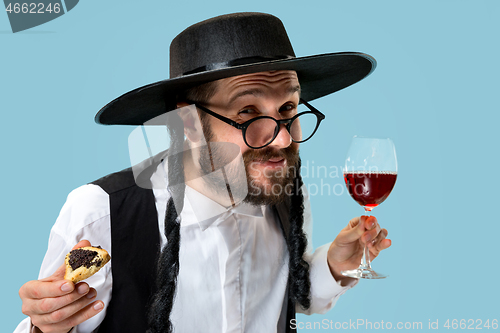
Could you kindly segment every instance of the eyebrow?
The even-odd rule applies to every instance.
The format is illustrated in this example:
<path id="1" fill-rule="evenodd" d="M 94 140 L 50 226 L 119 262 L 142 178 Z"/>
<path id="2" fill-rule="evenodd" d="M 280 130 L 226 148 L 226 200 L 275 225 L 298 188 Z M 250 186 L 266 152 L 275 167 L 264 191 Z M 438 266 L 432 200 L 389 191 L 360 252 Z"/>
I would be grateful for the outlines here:
<path id="1" fill-rule="evenodd" d="M 243 96 L 250 95 L 256 96 L 256 97 L 264 95 L 261 89 L 256 88 L 254 89 L 250 89 L 242 91 L 233 96 L 229 101 L 229 105 L 231 105 L 239 98 Z M 299 93 L 299 98 L 300 96 L 301 90 L 300 85 L 296 85 L 288 88 L 286 92 L 292 95 L 297 92 Z"/>

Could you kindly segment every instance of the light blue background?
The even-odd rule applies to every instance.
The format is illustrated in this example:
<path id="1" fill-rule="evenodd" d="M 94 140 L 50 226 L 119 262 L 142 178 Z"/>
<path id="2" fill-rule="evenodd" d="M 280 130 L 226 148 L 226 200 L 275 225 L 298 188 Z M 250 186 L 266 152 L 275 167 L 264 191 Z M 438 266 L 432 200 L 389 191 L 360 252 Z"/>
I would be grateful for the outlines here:
<path id="1" fill-rule="evenodd" d="M 439 330 L 446 331 L 443 325 L 447 319 L 499 320 L 498 253 L 499 226 L 496 211 L 499 183 L 495 175 L 498 164 L 498 122 L 500 1 L 253 1 L 244 5 L 234 1 L 81 1 L 69 14 L 25 32 L 12 35 L 6 13 L 0 13 L 0 108 L 2 116 L 1 145 L 2 215 L 1 331 L 12 331 L 23 318 L 18 290 L 23 283 L 36 278 L 47 244 L 49 232 L 67 195 L 72 189 L 109 173 L 129 166 L 127 138 L 133 128 L 98 126 L 93 121 L 95 113 L 112 99 L 134 88 L 168 77 L 168 46 L 174 36 L 190 24 L 221 14 L 239 11 L 261 11 L 275 14 L 282 19 L 298 56 L 341 51 L 361 51 L 374 56 L 379 63 L 375 72 L 361 83 L 311 103 L 328 115 L 316 136 L 302 147 L 302 160 L 311 167 L 307 183 L 343 188 L 342 179 L 334 177 L 312 177 L 312 166 L 342 167 L 351 137 L 355 135 L 391 137 L 397 148 L 399 167 L 398 181 L 389 199 L 374 212 L 393 240 L 393 246 L 373 263 L 376 268 L 391 275 L 387 280 L 364 281 L 341 297 L 336 307 L 325 315 L 299 316 L 299 322 L 319 322 L 324 319 L 342 323 L 361 319 L 373 322 L 422 322 L 426 332 L 429 321 L 439 320 Z M 314 245 L 318 246 L 332 240 L 351 218 L 363 211 L 344 191 L 341 195 L 312 195 L 312 206 L 315 219 Z M 301 331 L 320 332 L 336 330 L 317 329 Z"/>

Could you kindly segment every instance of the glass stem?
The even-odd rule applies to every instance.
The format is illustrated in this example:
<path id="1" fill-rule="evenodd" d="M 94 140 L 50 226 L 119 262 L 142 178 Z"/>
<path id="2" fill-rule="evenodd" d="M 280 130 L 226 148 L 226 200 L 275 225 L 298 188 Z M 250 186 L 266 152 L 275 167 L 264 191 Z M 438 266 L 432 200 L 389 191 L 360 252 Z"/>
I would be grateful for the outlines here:
<path id="1" fill-rule="evenodd" d="M 370 269 L 371 269 L 371 265 L 369 252 L 368 243 L 365 243 L 364 248 L 363 255 L 361 259 L 361 267 L 359 268 Z M 367 210 L 365 210 L 365 211 L 367 218 L 370 216 L 370 212 Z"/>

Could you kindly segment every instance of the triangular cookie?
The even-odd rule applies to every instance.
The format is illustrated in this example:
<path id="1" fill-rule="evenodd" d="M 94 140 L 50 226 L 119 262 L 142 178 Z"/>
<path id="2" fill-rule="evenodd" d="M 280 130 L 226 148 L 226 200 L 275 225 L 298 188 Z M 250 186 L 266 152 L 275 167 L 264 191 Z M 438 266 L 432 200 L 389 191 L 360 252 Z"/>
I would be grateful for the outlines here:
<path id="1" fill-rule="evenodd" d="M 99 247 L 83 247 L 71 251 L 67 254 L 65 259 L 66 271 L 64 279 L 72 281 L 74 284 L 91 276 L 101 269 L 110 259 L 110 257 L 107 251 Z"/>

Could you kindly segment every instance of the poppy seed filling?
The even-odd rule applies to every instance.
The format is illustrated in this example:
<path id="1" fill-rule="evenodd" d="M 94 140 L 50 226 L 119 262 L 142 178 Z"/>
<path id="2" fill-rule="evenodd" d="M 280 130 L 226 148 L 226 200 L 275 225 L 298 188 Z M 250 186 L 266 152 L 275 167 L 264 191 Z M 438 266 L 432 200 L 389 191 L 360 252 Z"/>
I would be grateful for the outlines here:
<path id="1" fill-rule="evenodd" d="M 82 266 L 89 268 L 93 265 L 98 267 L 102 264 L 102 260 L 98 260 L 92 263 L 93 259 L 98 255 L 98 252 L 89 250 L 76 249 L 70 252 L 69 261 L 70 266 L 74 270 Z"/>

